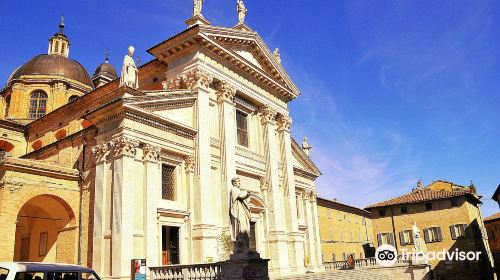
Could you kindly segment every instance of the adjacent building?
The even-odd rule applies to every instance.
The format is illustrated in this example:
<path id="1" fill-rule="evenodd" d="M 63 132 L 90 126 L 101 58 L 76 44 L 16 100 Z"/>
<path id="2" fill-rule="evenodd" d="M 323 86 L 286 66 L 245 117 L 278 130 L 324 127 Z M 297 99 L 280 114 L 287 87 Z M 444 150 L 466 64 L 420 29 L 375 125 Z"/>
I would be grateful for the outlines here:
<path id="1" fill-rule="evenodd" d="M 317 198 L 320 231 L 321 249 L 324 262 L 345 261 L 350 254 L 354 259 L 361 259 L 370 257 L 374 257 L 373 232 L 372 223 L 369 217 L 370 212 L 355 207 L 340 203 L 335 200 L 329 200 L 322 198 Z"/>
<path id="2" fill-rule="evenodd" d="M 492 266 L 491 255 L 479 206 L 481 205 L 480 196 L 476 195 L 475 186 L 462 186 L 446 181 L 435 181 L 423 188 L 420 183 L 412 192 L 395 198 L 372 205 L 365 209 L 371 212 L 370 216 L 373 224 L 373 233 L 375 237 L 377 246 L 384 244 L 391 244 L 399 250 L 404 249 L 413 250 L 412 223 L 415 222 L 423 234 L 423 239 L 429 252 L 450 251 L 481 251 L 481 261 L 431 261 L 437 279 L 448 279 L 455 276 L 468 277 L 465 279 L 474 279 L 485 273 L 489 273 Z"/>
<path id="3" fill-rule="evenodd" d="M 148 266 L 201 263 L 222 260 L 227 254 L 220 242 L 229 235 L 228 192 L 233 177 L 240 177 L 242 188 L 251 192 L 251 244 L 263 257 L 270 259 L 270 275 L 277 276 L 323 270 L 315 182 L 321 173 L 305 152 L 291 137 L 292 121 L 288 105 L 300 92 L 287 74 L 277 53 L 272 53 L 258 34 L 243 23 L 231 28 L 213 26 L 199 15 L 188 22 L 188 29 L 148 49 L 154 59 L 138 68 L 139 88 L 120 87 L 115 68 L 107 60 L 97 68 L 92 78 L 81 64 L 69 58 L 70 41 L 64 32 L 64 22 L 49 42 L 48 53 L 36 56 L 15 70 L 0 93 L 0 149 L 3 159 L 0 163 L 0 261 L 39 261 L 73 263 L 92 267 L 105 279 L 130 279 L 130 259 L 146 259 Z"/>
<path id="4" fill-rule="evenodd" d="M 497 271 L 500 267 L 500 212 L 490 216 L 484 219 L 484 222 L 488 237 L 489 244 L 493 257 L 495 263 L 495 267 Z"/>

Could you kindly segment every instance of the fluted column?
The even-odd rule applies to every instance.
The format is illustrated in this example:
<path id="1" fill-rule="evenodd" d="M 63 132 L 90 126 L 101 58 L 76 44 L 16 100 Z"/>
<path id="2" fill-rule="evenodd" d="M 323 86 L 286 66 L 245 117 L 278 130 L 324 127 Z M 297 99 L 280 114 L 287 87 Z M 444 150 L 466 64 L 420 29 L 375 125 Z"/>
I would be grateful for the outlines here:
<path id="1" fill-rule="evenodd" d="M 158 230 L 158 221 L 157 217 L 158 201 L 161 196 L 160 192 L 161 188 L 161 167 L 159 159 L 160 159 L 160 148 L 156 146 L 148 144 L 146 144 L 142 147 L 143 153 L 144 177 L 144 187 L 145 191 L 144 204 L 144 232 L 145 230 L 144 246 L 146 250 L 147 266 L 158 266 L 160 263 L 160 257 L 158 238 L 159 233 Z"/>
<path id="2" fill-rule="evenodd" d="M 314 268 L 317 262 L 316 259 L 316 245 L 315 238 L 314 219 L 313 214 L 314 216 L 311 198 L 313 195 L 311 191 L 306 191 L 305 197 L 306 201 L 306 216 L 307 232 L 306 236 L 307 250 L 308 250 L 307 255 L 309 258 L 309 266 Z"/>
<path id="3" fill-rule="evenodd" d="M 195 162 L 195 156 L 186 156 L 184 162 L 186 181 L 186 186 L 185 186 L 188 191 L 187 198 L 187 202 L 188 208 L 192 212 L 195 208 L 194 191 L 194 184 Z M 191 212 L 190 217 L 187 221 L 188 247 L 187 249 L 188 255 L 187 259 L 189 264 L 193 264 L 195 259 L 194 256 L 195 254 L 193 242 L 193 230 L 194 218 L 197 213 Z"/>
<path id="4" fill-rule="evenodd" d="M 234 87 L 225 82 L 219 82 L 217 85 L 217 100 L 219 108 L 219 120 L 221 148 L 222 181 L 221 199 L 223 211 L 221 213 L 222 225 L 229 228 L 229 215 L 227 214 L 229 211 L 228 199 L 228 194 L 231 187 L 231 181 L 236 175 L 236 157 L 235 153 L 236 139 L 236 126 L 235 105 L 234 100 L 236 92 Z"/>
<path id="5" fill-rule="evenodd" d="M 207 257 L 212 257 L 216 259 L 217 255 L 214 249 L 217 245 L 216 241 L 218 236 L 216 225 L 217 215 L 223 210 L 213 203 L 215 196 L 215 190 L 211 185 L 211 164 L 210 141 L 210 108 L 209 101 L 210 85 L 213 79 L 209 74 L 199 69 L 194 69 L 183 75 L 183 83 L 190 89 L 197 93 L 196 114 L 196 126 L 198 131 L 196 141 L 196 159 L 197 161 L 195 175 L 194 200 L 194 218 L 193 233 L 195 258 L 193 262 L 200 263 L 205 261 Z"/>
<path id="6" fill-rule="evenodd" d="M 270 269 L 275 276 L 285 275 L 289 274 L 290 269 L 288 253 L 288 248 L 287 239 L 283 198 L 283 193 L 279 183 L 279 174 L 277 149 L 279 148 L 276 137 L 276 123 L 275 121 L 276 113 L 270 108 L 266 106 L 260 109 L 261 122 L 264 129 L 264 150 L 266 162 L 266 174 L 268 186 L 269 235 L 269 251 L 277 253 L 271 256 Z"/>

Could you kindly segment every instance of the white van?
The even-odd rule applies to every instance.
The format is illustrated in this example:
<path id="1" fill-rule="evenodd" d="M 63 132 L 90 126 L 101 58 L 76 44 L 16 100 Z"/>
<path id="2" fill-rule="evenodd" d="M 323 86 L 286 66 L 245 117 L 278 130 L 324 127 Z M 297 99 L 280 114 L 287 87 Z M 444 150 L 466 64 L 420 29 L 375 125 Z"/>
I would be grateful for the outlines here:
<path id="1" fill-rule="evenodd" d="M 31 262 L 0 262 L 0 280 L 100 280 L 99 276 L 90 268 L 75 265 L 63 264 L 37 263 Z"/>

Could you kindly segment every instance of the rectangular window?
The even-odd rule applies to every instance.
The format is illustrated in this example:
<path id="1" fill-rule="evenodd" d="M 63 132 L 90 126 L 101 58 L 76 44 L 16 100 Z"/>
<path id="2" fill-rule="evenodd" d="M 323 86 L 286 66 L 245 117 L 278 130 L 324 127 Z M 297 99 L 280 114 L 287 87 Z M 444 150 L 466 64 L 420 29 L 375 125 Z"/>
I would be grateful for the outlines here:
<path id="1" fill-rule="evenodd" d="M 48 272 L 47 275 L 47 280 L 58 280 L 62 279 L 67 280 L 78 280 L 78 272 Z"/>
<path id="2" fill-rule="evenodd" d="M 408 209 L 407 206 L 402 206 L 401 209 L 401 213 L 403 214 L 407 214 L 408 213 Z"/>
<path id="3" fill-rule="evenodd" d="M 442 236 L 440 227 L 432 227 L 424 229 L 424 238 L 426 243 L 438 242 L 442 241 Z"/>
<path id="4" fill-rule="evenodd" d="M 237 133 L 237 140 L 239 145 L 243 146 L 248 147 L 248 124 L 247 115 L 244 113 L 240 111 L 236 111 L 236 115 Z"/>
<path id="5" fill-rule="evenodd" d="M 378 236 L 378 246 L 385 245 L 383 244 L 388 244 L 394 246 L 395 246 L 394 234 L 390 232 L 385 232 L 387 233 L 379 233 Z"/>
<path id="6" fill-rule="evenodd" d="M 385 217 L 386 213 L 385 209 L 381 209 L 380 211 L 379 209 L 379 216 L 381 217 Z"/>
<path id="7" fill-rule="evenodd" d="M 451 207 L 458 207 L 459 205 L 458 198 L 452 198 L 450 202 L 451 202 Z"/>
<path id="8" fill-rule="evenodd" d="M 466 231 L 467 225 L 465 224 L 457 224 L 455 225 L 451 225 L 450 227 L 450 231 L 452 239 L 455 240 L 459 238 L 465 238 L 466 236 Z"/>
<path id="9" fill-rule="evenodd" d="M 44 272 L 18 272 L 17 274 L 16 272 L 15 280 L 40 280 L 44 279 Z"/>
<path id="10" fill-rule="evenodd" d="M 175 200 L 175 182 L 174 177 L 175 173 L 175 167 L 170 166 L 166 165 L 162 165 L 162 199 L 167 200 L 171 200 L 171 201 Z"/>
<path id="11" fill-rule="evenodd" d="M 413 235 L 412 230 L 404 230 L 400 232 L 400 242 L 402 246 L 407 245 L 413 244 Z"/>
<path id="12" fill-rule="evenodd" d="M 429 202 L 425 204 L 426 210 L 427 211 L 429 211 L 433 209 L 432 204 L 433 203 Z"/>

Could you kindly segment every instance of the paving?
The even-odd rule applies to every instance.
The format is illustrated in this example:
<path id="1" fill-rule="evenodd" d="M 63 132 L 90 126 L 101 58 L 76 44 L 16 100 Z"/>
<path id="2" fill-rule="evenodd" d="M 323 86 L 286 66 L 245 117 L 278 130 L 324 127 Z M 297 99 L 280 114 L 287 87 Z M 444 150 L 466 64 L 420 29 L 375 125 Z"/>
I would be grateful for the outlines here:
<path id="1" fill-rule="evenodd" d="M 281 278 L 273 278 L 272 280 L 328 280 L 332 279 L 353 280 L 394 280 L 393 278 L 376 271 L 377 270 L 363 269 L 357 270 L 346 270 L 334 271 L 322 273 L 309 273 L 305 275 L 301 275 L 289 276 Z"/>

